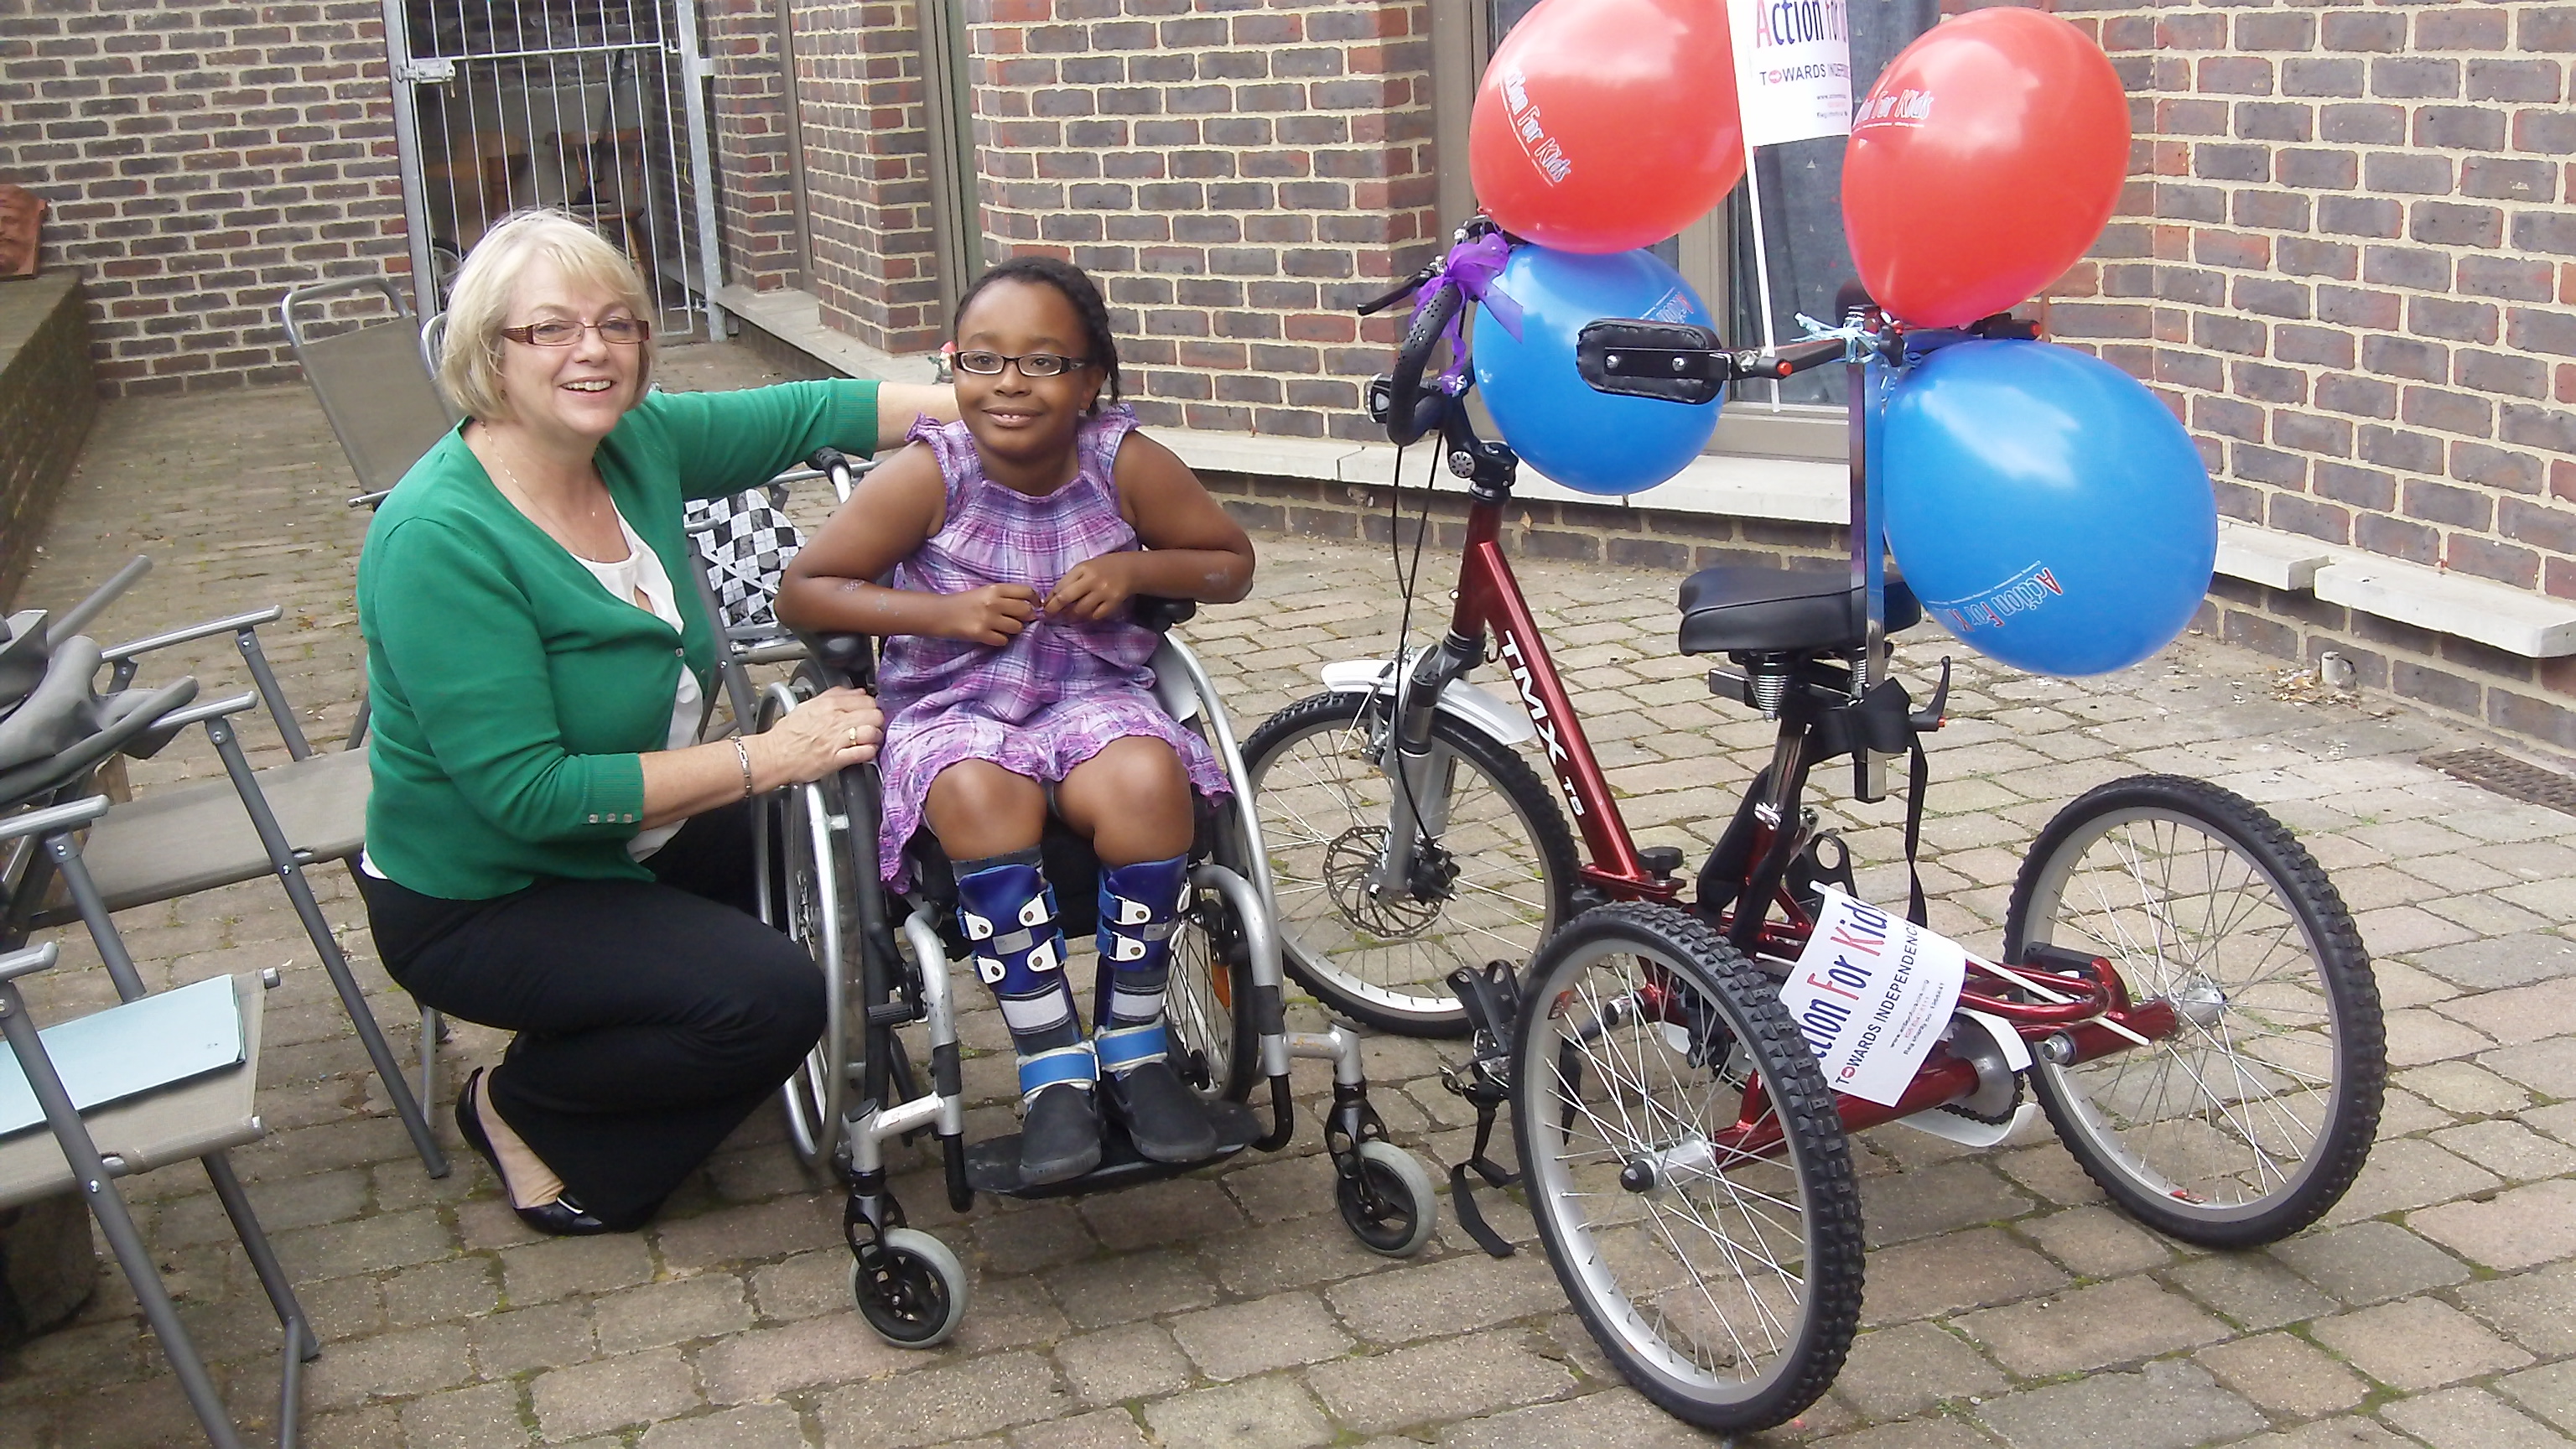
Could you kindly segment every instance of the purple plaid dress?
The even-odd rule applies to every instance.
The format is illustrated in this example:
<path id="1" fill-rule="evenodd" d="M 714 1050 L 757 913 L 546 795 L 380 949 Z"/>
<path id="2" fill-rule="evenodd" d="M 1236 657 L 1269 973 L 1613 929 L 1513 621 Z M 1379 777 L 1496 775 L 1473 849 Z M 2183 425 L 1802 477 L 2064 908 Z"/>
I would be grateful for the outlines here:
<path id="1" fill-rule="evenodd" d="M 963 760 L 984 760 L 1050 785 L 1118 738 L 1141 735 L 1162 739 L 1176 750 L 1198 792 L 1212 796 L 1229 793 L 1226 775 L 1204 741 L 1164 713 L 1153 693 L 1156 634 L 1121 617 L 1083 624 L 1040 616 L 1002 647 L 908 634 L 887 640 L 878 674 L 879 700 L 888 721 L 880 761 L 884 795 L 879 858 L 887 881 L 902 875 L 901 848 L 920 825 L 927 792 L 938 773 Z M 1136 419 L 1130 409 L 1112 404 L 1084 422 L 1076 438 L 1080 469 L 1072 482 L 1038 498 L 986 479 L 967 425 L 917 422 L 909 436 L 933 448 L 947 484 L 942 528 L 894 570 L 894 588 L 954 594 L 997 583 L 1027 584 L 1043 599 L 1078 562 L 1141 545 L 1121 513 L 1111 470 L 1117 449 Z"/>

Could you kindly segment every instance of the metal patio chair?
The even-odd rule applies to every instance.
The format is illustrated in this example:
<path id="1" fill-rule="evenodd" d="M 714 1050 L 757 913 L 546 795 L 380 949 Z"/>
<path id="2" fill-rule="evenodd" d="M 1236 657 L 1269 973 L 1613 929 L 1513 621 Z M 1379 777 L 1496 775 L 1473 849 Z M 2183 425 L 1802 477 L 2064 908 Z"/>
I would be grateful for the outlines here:
<path id="1" fill-rule="evenodd" d="M 277 983 L 275 971 L 219 977 L 155 995 L 144 992 L 128 961 L 116 984 L 122 1004 L 39 1032 L 16 981 L 57 963 L 58 945 L 50 941 L 0 955 L 0 1024 L 15 1064 L 0 1063 L 0 1209 L 75 1190 L 86 1199 L 208 1438 L 221 1449 L 242 1443 L 184 1326 L 115 1180 L 188 1158 L 200 1160 L 280 1321 L 284 1335 L 278 1427 L 280 1449 L 296 1443 L 302 1365 L 319 1354 L 318 1342 L 226 1153 L 265 1134 L 254 1104 L 264 991 Z M 0 839 L 33 833 L 59 839 L 104 813 L 105 797 L 0 820 Z"/>
<path id="2" fill-rule="evenodd" d="M 289 291 L 279 304 L 279 316 L 293 351 L 359 481 L 361 494 L 382 495 L 460 418 L 437 389 L 426 357 L 422 325 L 391 278 L 367 277 L 319 284 Z M 318 336 L 312 325 L 324 320 L 331 302 L 372 292 L 382 296 L 390 316 Z"/>

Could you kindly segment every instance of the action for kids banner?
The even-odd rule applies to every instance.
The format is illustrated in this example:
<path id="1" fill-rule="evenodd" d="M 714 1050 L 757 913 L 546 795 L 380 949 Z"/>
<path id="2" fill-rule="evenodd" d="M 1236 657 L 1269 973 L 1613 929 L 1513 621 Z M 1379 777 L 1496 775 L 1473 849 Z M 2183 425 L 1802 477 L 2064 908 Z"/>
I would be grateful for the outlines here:
<path id="1" fill-rule="evenodd" d="M 1852 108 L 1847 0 L 1727 0 L 1744 142 L 1748 148 L 1850 133 Z"/>
<path id="2" fill-rule="evenodd" d="M 1882 1105 L 1895 1105 L 1951 1019 L 1964 978 L 1967 952 L 1947 939 L 1826 886 L 1814 930 L 1779 998 L 1800 1026 L 1830 1088 Z"/>

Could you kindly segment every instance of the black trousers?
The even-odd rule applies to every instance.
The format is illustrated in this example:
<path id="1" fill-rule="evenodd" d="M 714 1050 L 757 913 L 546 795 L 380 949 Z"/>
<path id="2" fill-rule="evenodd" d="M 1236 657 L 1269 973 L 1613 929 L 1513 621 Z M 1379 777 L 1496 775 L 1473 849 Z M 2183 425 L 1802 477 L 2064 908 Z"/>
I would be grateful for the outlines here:
<path id="1" fill-rule="evenodd" d="M 387 973 L 422 1003 L 460 1019 L 517 1032 L 501 1064 L 484 1078 L 488 1104 L 561 1178 L 574 1201 L 617 1228 L 639 1227 L 737 1125 L 784 1081 L 817 1042 L 826 1015 L 824 984 L 810 957 L 759 920 L 748 803 L 697 816 L 648 860 L 654 882 L 549 880 L 490 901 L 448 901 L 357 873 Z"/>

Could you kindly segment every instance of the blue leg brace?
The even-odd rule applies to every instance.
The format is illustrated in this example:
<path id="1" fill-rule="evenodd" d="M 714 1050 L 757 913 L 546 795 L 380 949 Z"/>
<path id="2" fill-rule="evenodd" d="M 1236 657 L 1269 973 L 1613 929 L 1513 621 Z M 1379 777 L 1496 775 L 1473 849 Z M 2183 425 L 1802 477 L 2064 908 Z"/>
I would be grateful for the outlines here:
<path id="1" fill-rule="evenodd" d="M 1189 893 L 1184 856 L 1102 869 L 1100 876 L 1098 946 L 1100 968 L 1095 1012 L 1097 1053 L 1101 1069 L 1114 1074 L 1166 1056 L 1164 1006 L 1173 932 Z"/>
<path id="2" fill-rule="evenodd" d="M 1063 973 L 1067 946 L 1057 922 L 1057 903 L 1039 868 L 1040 852 L 1034 849 L 957 864 L 958 916 L 980 978 L 993 989 L 1018 1057 L 1019 1082 L 1024 1100 L 1048 1086 L 1066 1082 L 1088 1087 L 1097 1082 L 1098 1068 L 1093 1045 L 1084 1038 L 1073 994 Z"/>

